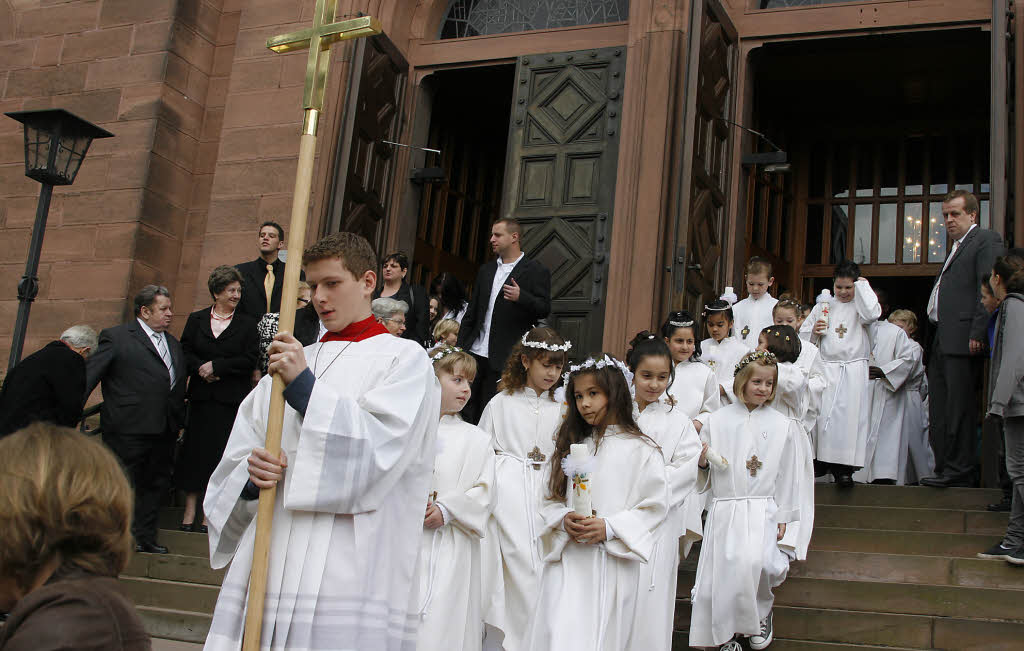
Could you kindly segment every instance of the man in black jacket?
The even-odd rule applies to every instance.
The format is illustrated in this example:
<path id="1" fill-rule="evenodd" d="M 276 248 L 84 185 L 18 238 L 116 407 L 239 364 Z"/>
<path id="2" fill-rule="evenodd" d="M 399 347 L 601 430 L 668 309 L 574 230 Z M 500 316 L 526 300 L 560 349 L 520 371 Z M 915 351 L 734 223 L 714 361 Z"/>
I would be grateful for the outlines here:
<path id="1" fill-rule="evenodd" d="M 0 391 L 0 437 L 10 434 L 34 422 L 43 421 L 74 428 L 80 420 L 85 399 L 86 371 L 86 359 L 97 346 L 97 334 L 88 325 L 77 325 L 69 328 L 55 341 L 23 360 L 9 372 Z"/>
<path id="2" fill-rule="evenodd" d="M 119 458 L 135 490 L 136 496 L 132 529 L 138 551 L 150 553 L 167 553 L 167 548 L 157 544 L 157 518 L 161 500 L 170 485 L 175 441 L 184 421 L 184 392 L 187 376 L 183 350 L 178 340 L 166 332 L 172 317 L 170 293 L 165 287 L 147 284 L 134 299 L 135 318 L 129 323 L 102 330 L 98 346 L 87 362 L 86 396 L 102 381 L 103 404 L 100 415 L 104 441 Z"/>
<path id="3" fill-rule="evenodd" d="M 279 259 L 279 252 L 285 245 L 283 228 L 274 221 L 266 221 L 260 227 L 258 239 L 260 257 L 253 261 L 236 264 L 236 267 L 242 275 L 242 297 L 236 309 L 243 313 L 253 317 L 258 321 L 266 312 L 280 312 L 285 263 Z M 267 291 L 268 287 L 271 289 L 269 299 Z M 304 279 L 304 274 L 300 272 L 300 279 Z"/>
<path id="4" fill-rule="evenodd" d="M 472 354 L 477 360 L 478 368 L 471 398 L 463 412 L 465 419 L 476 424 L 485 405 L 496 392 L 496 386 L 509 353 L 516 342 L 550 312 L 550 271 L 537 261 L 526 258 L 521 249 L 521 226 L 514 218 L 504 218 L 493 223 L 489 245 L 498 258 L 483 265 L 478 272 L 471 300 L 460 327 L 458 345 Z"/>

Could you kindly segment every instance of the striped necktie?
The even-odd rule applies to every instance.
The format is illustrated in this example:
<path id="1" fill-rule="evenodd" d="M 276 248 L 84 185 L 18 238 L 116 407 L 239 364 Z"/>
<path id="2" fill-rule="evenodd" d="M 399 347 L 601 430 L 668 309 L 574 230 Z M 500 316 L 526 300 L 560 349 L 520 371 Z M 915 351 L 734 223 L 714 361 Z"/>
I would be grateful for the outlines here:
<path id="1" fill-rule="evenodd" d="M 169 351 L 163 338 L 160 333 L 153 332 L 152 336 L 156 347 L 161 358 L 168 370 L 170 378 L 170 385 L 173 386 L 175 382 L 175 375 L 171 358 Z"/>

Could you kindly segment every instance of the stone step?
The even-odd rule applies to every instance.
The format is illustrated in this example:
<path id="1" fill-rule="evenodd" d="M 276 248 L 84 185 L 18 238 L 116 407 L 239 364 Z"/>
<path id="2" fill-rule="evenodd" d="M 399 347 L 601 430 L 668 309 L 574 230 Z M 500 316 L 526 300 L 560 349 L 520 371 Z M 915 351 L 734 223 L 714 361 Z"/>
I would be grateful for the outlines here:
<path id="1" fill-rule="evenodd" d="M 901 651 L 913 651 L 907 647 L 899 647 L 855 644 L 831 643 L 811 641 L 784 639 L 776 637 L 769 648 L 773 651 Z M 672 651 L 693 651 L 688 642 L 688 635 L 684 632 L 675 631 L 673 634 Z M 741 642 L 745 649 L 750 648 L 742 640 Z M 154 651 L 158 650 L 154 646 Z"/>
<path id="2" fill-rule="evenodd" d="M 173 581 L 214 585 L 220 585 L 226 569 L 215 570 L 210 568 L 209 561 L 204 557 L 169 554 L 164 555 L 154 554 L 134 554 L 128 565 L 122 573 L 123 576 L 160 579 Z"/>
<path id="3" fill-rule="evenodd" d="M 209 558 L 209 546 L 207 534 L 183 532 L 173 529 L 160 529 L 158 533 L 158 542 L 168 548 L 170 553 L 176 555 Z"/>
<path id="4" fill-rule="evenodd" d="M 148 633 L 153 637 L 200 644 L 205 642 L 213 616 L 208 614 L 189 611 L 181 611 L 164 608 L 138 605 L 136 609 Z"/>
<path id="5" fill-rule="evenodd" d="M 967 558 L 974 558 L 978 552 L 983 551 L 999 541 L 1002 536 L 987 534 L 965 534 L 886 530 L 871 530 L 846 528 L 815 527 L 810 544 L 810 551 L 839 551 L 940 556 L 951 556 Z"/>
<path id="6" fill-rule="evenodd" d="M 792 563 L 788 577 L 798 577 L 824 579 L 943 585 L 1016 590 L 1024 590 L 1024 571 L 1005 562 L 968 558 L 829 551 L 814 551 L 805 561 Z M 680 565 L 680 571 L 694 571 L 698 563 L 697 555 L 693 551 Z"/>
<path id="7" fill-rule="evenodd" d="M 789 577 L 776 591 L 776 603 L 785 606 L 827 608 L 897 614 L 921 615 L 970 619 L 976 618 L 1024 622 L 1024 609 L 1020 608 L 1021 591 L 941 585 L 824 579 L 800 577 Z M 695 572 L 686 571 L 680 573 L 677 591 L 677 597 L 688 598 L 694 582 Z"/>
<path id="8" fill-rule="evenodd" d="M 886 530 L 898 530 L 926 532 L 967 533 L 1001 535 L 1005 532 L 1008 522 L 1008 514 L 983 511 L 971 511 L 948 509 L 908 508 L 825 504 L 816 507 L 814 517 L 816 527 Z"/>
<path id="9" fill-rule="evenodd" d="M 819 643 L 834 643 L 853 648 L 863 645 L 917 649 L 948 649 L 965 650 L 974 649 L 1019 650 L 1024 636 L 1024 623 L 969 620 L 955 618 L 785 606 L 779 605 L 774 608 L 774 623 L 776 635 L 783 639 L 800 640 L 803 645 L 790 648 L 822 648 Z M 683 635 L 688 630 L 691 606 L 688 601 L 677 600 L 675 630 Z"/>
<path id="10" fill-rule="evenodd" d="M 206 585 L 128 576 L 122 576 L 119 581 L 126 595 L 138 606 L 151 607 L 212 615 L 219 591 L 219 586 Z"/>
<path id="11" fill-rule="evenodd" d="M 848 490 L 839 489 L 835 484 L 815 484 L 815 501 L 817 505 L 833 504 L 838 505 L 890 507 L 938 509 L 954 509 L 984 511 L 987 504 L 1001 501 L 1002 493 L 1000 489 L 947 488 L 943 489 L 917 486 L 858 485 Z"/>
<path id="12" fill-rule="evenodd" d="M 198 643 L 186 642 L 161 638 L 151 638 L 152 651 L 198 651 L 202 649 L 203 645 Z"/>

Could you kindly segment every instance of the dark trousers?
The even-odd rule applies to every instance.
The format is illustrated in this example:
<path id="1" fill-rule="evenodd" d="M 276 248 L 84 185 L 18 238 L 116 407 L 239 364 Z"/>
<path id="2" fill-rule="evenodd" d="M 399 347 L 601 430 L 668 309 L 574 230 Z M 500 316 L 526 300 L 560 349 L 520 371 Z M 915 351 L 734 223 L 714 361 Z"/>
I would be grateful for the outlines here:
<path id="1" fill-rule="evenodd" d="M 815 459 L 813 463 L 815 473 L 815 477 L 821 477 L 831 473 L 836 480 L 842 475 L 851 475 L 855 472 L 860 469 L 859 467 L 827 462 L 822 462 Z"/>
<path id="2" fill-rule="evenodd" d="M 471 353 L 477 363 L 477 372 L 472 385 L 472 395 L 462 411 L 462 415 L 465 421 L 473 424 L 477 424 L 484 408 L 497 391 L 497 383 L 500 379 L 500 372 L 491 371 L 488 359 Z"/>
<path id="3" fill-rule="evenodd" d="M 978 393 L 983 365 L 982 358 L 963 355 L 948 355 L 943 353 L 937 332 L 933 342 L 931 356 L 927 370 L 929 386 L 930 441 L 936 458 L 935 473 L 961 481 L 971 481 L 977 468 L 977 458 L 976 453 L 979 409 Z"/>
<path id="4" fill-rule="evenodd" d="M 119 459 L 135 492 L 135 498 L 132 531 L 136 541 L 153 543 L 157 542 L 158 512 L 163 498 L 170 488 L 173 463 L 173 456 L 176 439 L 172 433 L 156 434 L 124 434 L 106 433 L 103 440 Z"/>

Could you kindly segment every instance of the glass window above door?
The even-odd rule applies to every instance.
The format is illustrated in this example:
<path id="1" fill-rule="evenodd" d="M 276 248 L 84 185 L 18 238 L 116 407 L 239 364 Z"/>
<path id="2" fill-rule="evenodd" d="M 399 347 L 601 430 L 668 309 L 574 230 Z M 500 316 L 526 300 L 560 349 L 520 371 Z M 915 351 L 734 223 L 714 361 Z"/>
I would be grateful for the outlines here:
<path id="1" fill-rule="evenodd" d="M 629 0 L 451 0 L 440 30 L 439 38 L 447 39 L 565 27 L 627 21 L 629 11 Z"/>

